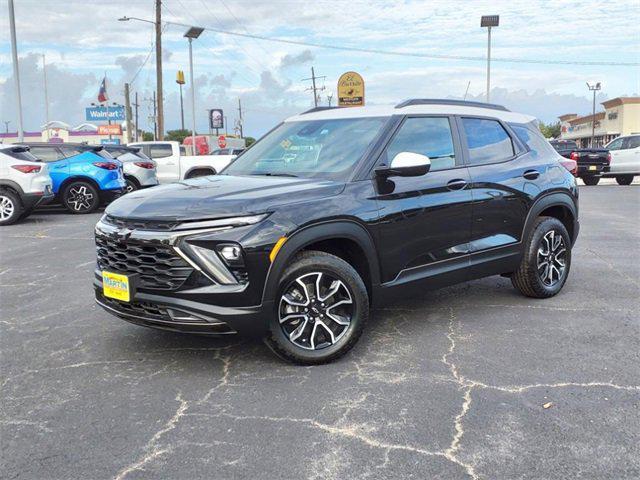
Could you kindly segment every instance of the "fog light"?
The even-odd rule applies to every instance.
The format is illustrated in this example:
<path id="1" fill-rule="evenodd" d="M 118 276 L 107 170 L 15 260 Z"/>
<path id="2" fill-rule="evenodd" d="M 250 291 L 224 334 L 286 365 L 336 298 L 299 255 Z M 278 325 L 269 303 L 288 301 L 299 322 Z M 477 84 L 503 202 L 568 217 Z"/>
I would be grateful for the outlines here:
<path id="1" fill-rule="evenodd" d="M 227 245 L 220 248 L 219 251 L 222 257 L 226 260 L 230 262 L 237 262 L 241 257 L 241 250 L 239 246 L 231 245 Z"/>

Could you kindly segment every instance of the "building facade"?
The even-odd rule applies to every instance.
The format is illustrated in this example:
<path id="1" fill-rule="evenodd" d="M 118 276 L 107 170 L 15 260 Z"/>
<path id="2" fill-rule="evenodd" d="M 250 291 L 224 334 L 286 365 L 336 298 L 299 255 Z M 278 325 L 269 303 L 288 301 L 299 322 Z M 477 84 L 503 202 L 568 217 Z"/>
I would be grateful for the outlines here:
<path id="1" fill-rule="evenodd" d="M 620 135 L 640 134 L 640 97 L 618 97 L 601 103 L 605 111 L 598 112 L 594 115 L 579 116 L 575 114 L 566 114 L 559 117 L 561 124 L 561 133 L 560 138 L 566 140 L 575 140 L 582 149 L 591 145 L 592 132 L 594 136 L 594 146 L 603 146 Z"/>

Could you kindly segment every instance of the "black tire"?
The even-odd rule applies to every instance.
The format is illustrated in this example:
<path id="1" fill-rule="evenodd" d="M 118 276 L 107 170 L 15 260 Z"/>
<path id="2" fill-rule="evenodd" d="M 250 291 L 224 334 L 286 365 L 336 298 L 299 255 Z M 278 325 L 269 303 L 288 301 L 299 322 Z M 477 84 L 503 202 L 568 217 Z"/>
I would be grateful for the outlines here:
<path id="1" fill-rule="evenodd" d="M 23 205 L 18 194 L 8 189 L 2 189 L 0 192 L 0 226 L 10 225 L 15 223 L 22 217 L 24 210 Z"/>
<path id="2" fill-rule="evenodd" d="M 571 263 L 571 239 L 565 227 L 561 221 L 552 217 L 539 217 L 535 222 L 526 244 L 523 257 L 518 268 L 511 277 L 512 285 L 524 295 L 533 298 L 546 298 L 556 295 L 562 288 L 569 274 Z M 554 240 L 556 235 L 560 235 L 561 241 L 557 249 L 549 249 L 549 253 L 554 254 L 550 258 L 543 252 L 552 231 Z M 549 268 L 552 282 L 548 282 L 548 277 L 543 278 L 548 271 L 543 265 L 546 258 L 547 263 L 551 262 L 557 273 L 557 279 L 553 283 L 553 269 Z M 559 252 L 564 246 L 564 253 L 553 253 Z M 564 268 L 559 267 L 563 262 Z M 544 260 L 539 263 L 540 259 Z"/>
<path id="3" fill-rule="evenodd" d="M 126 176 L 125 179 L 126 184 L 125 189 L 125 193 L 130 193 L 139 189 L 140 187 L 138 181 L 131 177 Z"/>
<path id="4" fill-rule="evenodd" d="M 215 175 L 216 175 L 216 171 L 215 170 L 205 169 L 197 169 L 188 173 L 185 179 L 189 179 L 206 176 Z"/>
<path id="5" fill-rule="evenodd" d="M 629 185 L 633 182 L 634 176 L 632 175 L 620 175 L 622 176 L 617 176 L 615 177 L 616 181 L 619 185 Z"/>
<path id="6" fill-rule="evenodd" d="M 63 204 L 68 211 L 74 214 L 86 214 L 94 212 L 100 206 L 100 199 L 98 190 L 90 183 L 86 181 L 74 181 L 67 185 L 63 192 L 62 198 Z"/>
<path id="7" fill-rule="evenodd" d="M 369 297 L 363 280 L 350 264 L 338 257 L 324 252 L 314 251 L 306 251 L 297 255 L 283 273 L 279 285 L 266 342 L 273 351 L 283 358 L 294 363 L 307 365 L 327 363 L 339 358 L 353 347 L 361 335 L 369 316 Z M 304 305 L 292 307 L 284 298 L 295 287 L 301 276 L 310 282 L 311 294 L 304 288 L 309 314 L 303 313 Z M 281 315 L 304 317 L 290 322 L 280 322 Z M 316 282 L 320 285 L 319 290 L 324 292 L 325 303 L 317 293 Z M 293 342 L 302 336 L 300 343 L 309 343 L 307 347 Z M 338 307 L 345 309 L 346 314 L 338 314 Z M 298 337 L 291 339 L 296 329 L 300 331 Z M 338 283 L 337 289 L 332 295 L 328 295 Z M 287 309 L 299 309 L 294 314 Z M 334 320 L 337 316 L 343 323 L 339 323 Z M 285 329 L 293 329 L 287 335 Z M 322 282 L 326 282 L 323 290 Z"/>
<path id="8" fill-rule="evenodd" d="M 34 211 L 34 207 L 31 207 L 31 208 L 23 210 L 20 216 L 20 219 L 23 219 L 28 217 Z"/>
<path id="9" fill-rule="evenodd" d="M 582 179 L 585 185 L 590 186 L 594 186 L 598 184 L 600 180 L 600 177 L 590 176 L 584 176 L 586 177 L 582 177 Z"/>

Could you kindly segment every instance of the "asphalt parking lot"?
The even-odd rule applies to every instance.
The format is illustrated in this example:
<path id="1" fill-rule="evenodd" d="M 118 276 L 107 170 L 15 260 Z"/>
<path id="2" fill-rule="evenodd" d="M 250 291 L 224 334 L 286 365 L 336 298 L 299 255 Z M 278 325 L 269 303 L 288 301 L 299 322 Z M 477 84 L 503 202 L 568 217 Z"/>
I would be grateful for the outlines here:
<path id="1" fill-rule="evenodd" d="M 94 305 L 91 280 L 94 261 L 92 229 L 100 215 L 75 216 L 59 213 L 37 213 L 21 224 L 0 231 L 1 376 L 0 423 L 3 479 L 263 478 L 274 479 L 417 478 L 478 479 L 640 478 L 640 185 L 625 187 L 607 184 L 581 188 L 581 228 L 568 283 L 557 297 L 542 301 L 520 297 L 505 278 L 494 277 L 401 300 L 375 311 L 362 340 L 344 359 L 321 367 L 297 367 L 281 362 L 259 341 L 236 338 L 213 339 L 148 330 L 116 319 Z"/>

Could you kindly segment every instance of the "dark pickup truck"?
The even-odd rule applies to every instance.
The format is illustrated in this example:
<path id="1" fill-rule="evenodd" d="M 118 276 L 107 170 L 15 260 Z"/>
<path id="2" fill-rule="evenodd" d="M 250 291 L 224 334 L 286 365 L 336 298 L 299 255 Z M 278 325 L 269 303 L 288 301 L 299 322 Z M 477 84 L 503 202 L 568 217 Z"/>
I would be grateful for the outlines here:
<path id="1" fill-rule="evenodd" d="M 609 171 L 610 159 L 610 155 L 608 149 L 602 148 L 578 148 L 576 142 L 571 140 L 552 140 L 550 142 L 554 149 L 563 157 L 568 158 L 577 162 L 577 171 L 576 176 L 582 179 L 585 185 L 597 185 L 602 175 Z"/>

